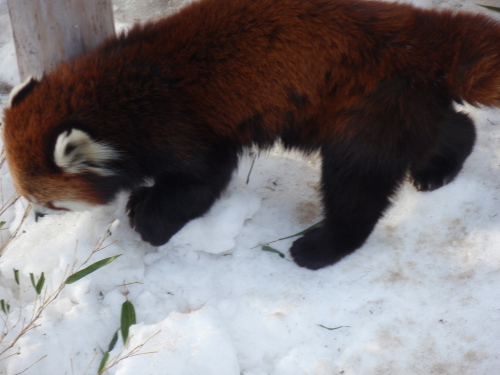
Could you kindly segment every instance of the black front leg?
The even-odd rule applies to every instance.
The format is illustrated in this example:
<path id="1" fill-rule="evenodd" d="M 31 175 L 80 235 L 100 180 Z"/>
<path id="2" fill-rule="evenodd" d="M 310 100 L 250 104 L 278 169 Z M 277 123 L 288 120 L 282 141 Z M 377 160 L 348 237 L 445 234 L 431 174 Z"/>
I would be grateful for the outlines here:
<path id="1" fill-rule="evenodd" d="M 141 187 L 133 192 L 127 204 L 127 212 L 132 228 L 140 234 L 143 240 L 155 246 L 163 245 L 188 222 L 206 213 L 218 197 L 229 181 L 229 178 L 225 183 L 213 184 L 193 180 L 185 176 L 173 175 L 160 178 L 152 187 Z"/>
<path id="2" fill-rule="evenodd" d="M 127 207 L 131 225 L 141 236 L 143 240 L 148 242 L 155 246 L 163 245 L 188 222 L 205 214 L 227 186 L 237 165 L 239 148 L 229 141 L 210 144 L 206 139 L 198 145 L 200 146 L 183 152 L 188 156 L 175 162 L 168 160 L 163 164 L 166 170 L 157 172 L 154 185 L 150 187 L 142 187 L 132 192 Z M 194 140 L 191 145 L 197 145 Z M 174 173 L 170 170 L 175 168 Z"/>

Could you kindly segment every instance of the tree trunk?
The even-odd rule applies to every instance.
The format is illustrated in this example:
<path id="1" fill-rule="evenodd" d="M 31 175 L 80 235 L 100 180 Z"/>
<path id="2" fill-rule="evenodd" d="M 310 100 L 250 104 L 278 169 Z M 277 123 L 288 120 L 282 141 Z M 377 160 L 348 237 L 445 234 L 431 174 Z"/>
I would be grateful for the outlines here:
<path id="1" fill-rule="evenodd" d="M 8 0 L 9 11 L 12 25 L 20 77 L 22 81 L 29 76 L 41 77 L 45 73 L 51 71 L 59 62 L 83 53 L 92 49 L 104 39 L 115 34 L 112 5 L 111 0 Z"/>

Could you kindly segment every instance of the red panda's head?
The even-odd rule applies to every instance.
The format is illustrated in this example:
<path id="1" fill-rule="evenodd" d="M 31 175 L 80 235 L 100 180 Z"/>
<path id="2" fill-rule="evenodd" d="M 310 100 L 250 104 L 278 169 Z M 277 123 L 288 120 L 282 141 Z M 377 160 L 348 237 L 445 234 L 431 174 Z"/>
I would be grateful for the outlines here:
<path id="1" fill-rule="evenodd" d="M 104 191 L 103 182 L 114 174 L 108 167 L 108 161 L 116 158 L 117 153 L 111 146 L 95 140 L 84 130 L 74 126 L 68 117 L 63 105 L 50 96 L 52 89 L 31 78 L 13 90 L 10 100 L 10 108 L 5 110 L 3 135 L 7 160 L 15 185 L 19 192 L 34 205 L 36 213 L 43 214 L 56 210 L 80 210 L 93 206 L 107 203 L 109 199 L 109 192 Z"/>

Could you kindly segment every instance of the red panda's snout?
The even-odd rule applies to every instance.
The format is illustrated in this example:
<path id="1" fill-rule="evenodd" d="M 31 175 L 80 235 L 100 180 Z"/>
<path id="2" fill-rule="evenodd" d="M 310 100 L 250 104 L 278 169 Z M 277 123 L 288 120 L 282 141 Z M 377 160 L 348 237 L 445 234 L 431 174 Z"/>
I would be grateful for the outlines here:
<path id="1" fill-rule="evenodd" d="M 108 203 L 98 193 L 99 187 L 79 177 L 75 178 L 70 178 L 59 176 L 27 179 L 26 177 L 16 178 L 20 174 L 14 172 L 11 166 L 12 175 L 17 189 L 30 204 L 32 208 L 36 218 L 42 217 L 48 214 L 58 214 L 70 211 L 87 211 L 97 206 Z"/>
<path id="2" fill-rule="evenodd" d="M 58 214 L 69 211 L 87 211 L 97 206 L 109 203 L 100 192 L 99 184 L 88 179 L 89 174 L 80 174 L 73 176 L 63 173 L 40 177 L 32 177 L 29 179 L 24 176 L 20 178 L 16 178 L 16 173 L 12 172 L 17 190 L 30 202 L 36 217 L 41 217 L 47 214 Z"/>
<path id="3" fill-rule="evenodd" d="M 32 207 L 34 211 L 35 218 L 39 218 L 44 216 L 48 214 L 58 214 L 70 211 L 86 211 L 91 209 L 95 207 L 96 205 L 89 204 L 85 202 L 71 201 L 60 201 L 48 202 L 44 204 L 40 204 L 36 203 L 30 201 Z"/>

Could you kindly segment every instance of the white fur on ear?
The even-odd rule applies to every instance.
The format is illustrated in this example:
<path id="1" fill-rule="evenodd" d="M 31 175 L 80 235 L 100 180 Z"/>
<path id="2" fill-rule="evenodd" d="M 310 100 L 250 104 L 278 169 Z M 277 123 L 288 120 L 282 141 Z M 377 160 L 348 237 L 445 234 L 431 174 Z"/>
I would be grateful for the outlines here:
<path id="1" fill-rule="evenodd" d="M 9 98 L 9 106 L 13 106 L 17 104 L 22 101 L 27 94 L 38 84 L 38 80 L 36 80 L 33 76 L 29 76 L 25 81 L 20 84 L 16 85 L 11 91 Z"/>
<path id="2" fill-rule="evenodd" d="M 117 158 L 118 154 L 112 147 L 103 143 L 95 141 L 85 132 L 81 130 L 72 128 L 61 133 L 57 138 L 54 149 L 54 162 L 63 170 L 70 173 L 93 172 L 103 176 L 113 175 L 114 172 L 104 167 L 105 163 Z"/>

